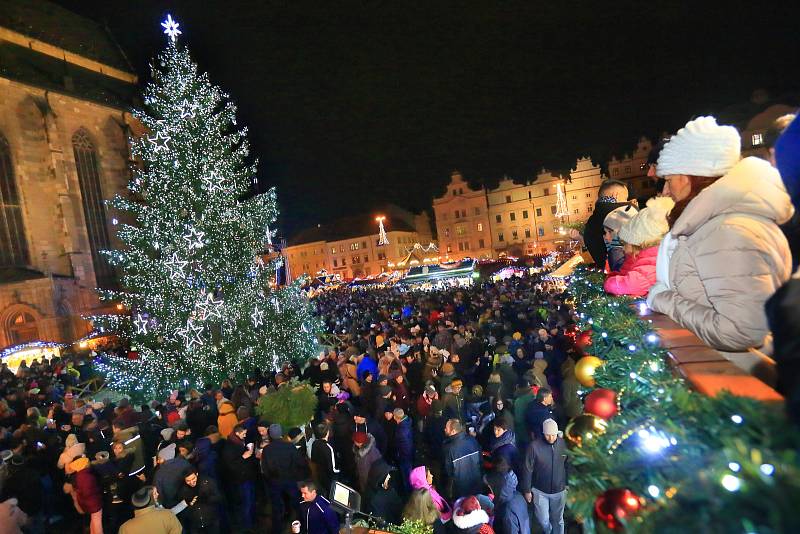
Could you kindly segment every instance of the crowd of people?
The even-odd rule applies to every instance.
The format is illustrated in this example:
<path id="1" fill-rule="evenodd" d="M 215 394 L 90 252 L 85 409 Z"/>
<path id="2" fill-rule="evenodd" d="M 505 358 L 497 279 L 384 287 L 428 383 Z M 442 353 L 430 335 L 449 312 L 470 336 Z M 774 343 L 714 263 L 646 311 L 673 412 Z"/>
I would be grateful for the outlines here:
<path id="1" fill-rule="evenodd" d="M 574 343 L 575 313 L 561 289 L 535 275 L 425 292 L 390 287 L 357 291 L 344 288 L 321 293 L 312 301 L 333 342 L 311 361 L 287 361 L 279 371 L 264 371 L 237 384 L 229 380 L 179 392 L 135 407 L 128 398 L 80 398 L 72 391 L 93 372 L 87 359 L 62 358 L 0 372 L 0 532 L 75 532 L 136 534 L 242 532 L 292 532 L 335 534 L 343 518 L 329 497 L 334 484 L 344 484 L 360 494 L 360 520 L 377 526 L 417 519 L 437 533 L 564 533 L 568 464 L 562 428 L 582 410 L 574 366 L 580 354 Z M 650 307 L 668 315 L 735 360 L 750 347 L 762 347 L 769 329 L 764 305 L 771 296 L 777 364 L 791 370 L 797 355 L 785 352 L 797 327 L 791 304 L 797 293 L 789 281 L 793 261 L 787 239 L 798 234 L 792 218 L 799 188 L 791 157 L 781 174 L 780 138 L 773 162 L 739 157 L 739 133 L 707 116 L 692 121 L 657 149 L 650 172 L 663 178 L 663 190 L 639 210 L 622 182 L 604 182 L 596 207 L 581 236 L 596 263 L 607 268 L 606 291 L 646 298 Z M 316 386 L 317 406 L 312 420 L 303 428 L 287 428 L 254 415 L 263 398 L 297 377 Z M 787 375 L 777 381 L 789 397 L 798 385 Z"/>

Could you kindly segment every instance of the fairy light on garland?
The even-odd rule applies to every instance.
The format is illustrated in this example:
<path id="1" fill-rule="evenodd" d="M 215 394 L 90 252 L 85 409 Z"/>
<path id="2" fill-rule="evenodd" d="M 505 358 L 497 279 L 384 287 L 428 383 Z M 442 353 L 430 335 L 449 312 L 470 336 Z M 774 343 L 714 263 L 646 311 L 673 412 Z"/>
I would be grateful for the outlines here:
<path id="1" fill-rule="evenodd" d="M 153 63 L 152 79 L 142 95 L 146 108 L 133 113 L 148 134 L 131 140 L 131 154 L 143 164 L 134 168 L 129 187 L 138 200 L 117 195 L 108 205 L 119 212 L 120 225 L 114 226 L 122 246 L 117 250 L 102 252 L 119 274 L 121 291 L 100 291 L 101 299 L 124 303 L 138 315 L 118 317 L 106 316 L 92 317 L 95 326 L 118 334 L 138 348 L 138 360 L 111 356 L 96 365 L 110 389 L 138 397 L 155 396 L 173 389 L 218 382 L 229 376 L 241 380 L 255 369 L 274 369 L 275 358 L 308 358 L 316 352 L 321 326 L 298 283 L 283 287 L 273 286 L 278 262 L 261 257 L 271 242 L 278 215 L 275 189 L 254 196 L 250 193 L 257 168 L 250 157 L 246 129 L 236 127 L 236 106 L 199 70 L 184 46 L 177 42 L 181 33 L 178 22 L 168 15 L 162 26 L 168 38 L 166 49 Z"/>
<path id="2" fill-rule="evenodd" d="M 605 434 L 568 453 L 577 459 L 571 472 L 569 506 L 577 516 L 583 518 L 585 531 L 595 530 L 595 502 L 607 491 L 616 488 L 627 488 L 654 501 L 637 513 L 636 522 L 651 531 L 665 531 L 677 524 L 688 530 L 703 531 L 712 520 L 717 531 L 779 531 L 787 526 L 763 522 L 763 518 L 787 517 L 795 512 L 784 496 L 800 493 L 800 465 L 789 452 L 800 448 L 800 435 L 772 405 L 723 393 L 713 398 L 693 391 L 668 365 L 668 349 L 662 346 L 652 320 L 641 314 L 640 301 L 606 294 L 603 290 L 604 274 L 580 267 L 570 279 L 567 289 L 574 304 L 578 330 L 591 330 L 593 341 L 590 353 L 606 362 L 595 372 L 596 387 L 616 392 L 617 414 L 609 419 Z M 704 507 L 699 517 L 686 513 L 685 502 Z M 748 506 L 744 510 L 736 499 L 747 498 Z M 777 428 L 782 433 L 780 446 L 774 439 Z M 749 420 L 759 423 L 741 431 Z M 735 473 L 728 465 L 739 466 Z"/>

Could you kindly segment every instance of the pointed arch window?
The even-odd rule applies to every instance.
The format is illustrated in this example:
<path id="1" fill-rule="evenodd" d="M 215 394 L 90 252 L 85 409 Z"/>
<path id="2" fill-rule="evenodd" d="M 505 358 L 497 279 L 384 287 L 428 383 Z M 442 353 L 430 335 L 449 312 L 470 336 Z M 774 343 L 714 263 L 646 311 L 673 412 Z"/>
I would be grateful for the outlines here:
<path id="1" fill-rule="evenodd" d="M 83 208 L 97 285 L 102 288 L 113 287 L 114 282 L 113 270 L 100 251 L 110 249 L 110 243 L 106 221 L 106 217 L 100 180 L 97 152 L 87 132 L 82 129 L 75 133 L 72 139 L 74 155 L 82 198 Z"/>
<path id="2" fill-rule="evenodd" d="M 4 136 L 0 133 L 0 266 L 27 266 L 29 262 L 29 253 L 23 224 L 22 209 L 12 163 L 10 146 Z"/>

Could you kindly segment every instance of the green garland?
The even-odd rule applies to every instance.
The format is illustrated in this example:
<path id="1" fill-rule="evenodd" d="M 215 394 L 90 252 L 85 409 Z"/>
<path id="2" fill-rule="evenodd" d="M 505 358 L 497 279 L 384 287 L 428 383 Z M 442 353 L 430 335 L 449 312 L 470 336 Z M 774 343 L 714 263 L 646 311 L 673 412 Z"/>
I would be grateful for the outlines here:
<path id="1" fill-rule="evenodd" d="M 255 412 L 263 419 L 271 423 L 280 424 L 286 430 L 296 427 L 302 427 L 312 420 L 317 406 L 317 398 L 315 388 L 307 382 L 294 379 L 276 389 L 272 389 L 260 399 Z"/>
<path id="2" fill-rule="evenodd" d="M 593 509 L 596 497 L 609 488 L 627 488 L 647 500 L 643 510 L 625 524 L 629 532 L 779 533 L 800 531 L 800 466 L 796 452 L 800 444 L 800 435 L 777 406 L 725 393 L 713 398 L 692 391 L 683 380 L 675 376 L 665 361 L 668 352 L 658 346 L 657 332 L 637 314 L 630 298 L 609 296 L 603 290 L 604 274 L 581 268 L 571 278 L 568 291 L 574 298 L 581 328 L 592 328 L 592 344 L 589 351 L 606 362 L 595 373 L 597 386 L 614 390 L 618 396 L 621 412 L 609 421 L 606 432 L 569 451 L 572 470 L 568 494 L 572 511 L 585 522 L 588 531 L 607 532 L 606 525 L 594 522 Z"/>

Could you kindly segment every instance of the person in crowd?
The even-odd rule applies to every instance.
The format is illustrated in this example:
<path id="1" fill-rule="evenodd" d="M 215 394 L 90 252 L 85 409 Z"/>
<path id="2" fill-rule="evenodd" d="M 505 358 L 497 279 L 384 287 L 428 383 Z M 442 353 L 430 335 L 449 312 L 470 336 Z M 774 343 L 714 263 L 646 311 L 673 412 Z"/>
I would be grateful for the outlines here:
<path id="1" fill-rule="evenodd" d="M 762 345 L 768 331 L 764 303 L 791 276 L 791 257 L 786 239 L 778 226 L 788 221 L 794 210 L 779 173 L 767 161 L 753 157 L 740 159 L 740 136 L 734 127 L 718 125 L 714 117 L 700 117 L 691 121 L 666 143 L 658 161 L 658 171 L 666 180 L 665 190 L 676 203 L 669 216 L 670 230 L 663 239 L 658 252 L 656 271 L 657 282 L 650 290 L 647 300 L 649 307 L 668 316 L 693 332 L 708 345 L 721 351 L 732 362 L 748 370 L 758 367 L 761 359 L 746 350 Z"/>
<path id="2" fill-rule="evenodd" d="M 520 458 L 512 425 L 505 420 L 501 418 L 495 420 L 492 425 L 493 431 L 493 438 L 490 442 L 489 451 L 492 464 L 496 466 L 501 461 L 515 471 L 519 471 L 520 463 Z"/>
<path id="3" fill-rule="evenodd" d="M 494 534 L 494 529 L 491 527 L 489 514 L 481 506 L 479 499 L 474 494 L 460 498 L 454 503 L 454 513 L 452 519 L 452 532 L 455 534 Z"/>
<path id="4" fill-rule="evenodd" d="M 542 437 L 542 424 L 545 420 L 554 418 L 554 414 L 552 408 L 554 401 L 552 391 L 548 388 L 543 387 L 538 390 L 535 401 L 530 403 L 526 409 L 525 418 L 528 431 L 531 440 Z"/>
<path id="5" fill-rule="evenodd" d="M 300 497 L 297 484 L 308 477 L 310 473 L 306 459 L 294 445 L 284 437 L 282 425 L 276 424 L 271 424 L 268 431 L 270 442 L 263 450 L 261 460 L 261 470 L 266 486 L 266 491 L 272 505 L 272 526 L 275 531 L 281 531 L 285 525 L 286 517 L 286 509 L 285 502 L 288 501 L 296 513 Z"/>
<path id="6" fill-rule="evenodd" d="M 615 209 L 608 214 L 603 222 L 604 233 L 603 237 L 606 247 L 608 268 L 609 272 L 616 272 L 621 269 L 625 260 L 625 254 L 623 246 L 619 238 L 619 231 L 637 212 L 636 208 L 631 205 L 627 205 Z"/>
<path id="7" fill-rule="evenodd" d="M 605 241 L 603 224 L 607 215 L 618 208 L 629 205 L 628 198 L 629 193 L 625 183 L 617 180 L 606 180 L 601 185 L 598 191 L 598 198 L 593 209 L 592 214 L 587 221 L 582 236 L 583 240 L 596 266 L 605 269 L 607 258 L 607 249 Z"/>
<path id="8" fill-rule="evenodd" d="M 434 477 L 430 469 L 426 466 L 418 466 L 413 469 L 409 476 L 409 480 L 412 490 L 427 490 L 429 499 L 431 498 L 437 512 L 437 518 L 445 522 L 449 521 L 452 515 L 452 510 L 449 504 L 439 493 L 433 484 Z"/>
<path id="9" fill-rule="evenodd" d="M 566 500 L 567 474 L 567 462 L 566 447 L 555 420 L 547 418 L 542 425 L 542 437 L 534 439 L 529 445 L 525 455 L 521 478 L 519 485 L 527 502 L 534 505 L 536 518 L 545 534 L 564 534 L 564 512 Z"/>
<path id="10" fill-rule="evenodd" d="M 186 506 L 185 512 L 181 514 L 187 517 L 188 527 L 184 530 L 189 534 L 220 534 L 220 509 L 224 500 L 213 478 L 201 476 L 196 468 L 190 467 L 184 473 L 184 483 L 179 492 L 179 497 Z"/>
<path id="11" fill-rule="evenodd" d="M 527 534 L 531 533 L 530 520 L 526 499 L 517 491 L 518 480 L 511 466 L 502 458 L 495 462 L 493 470 L 483 478 L 494 496 L 493 502 L 494 506 L 494 516 L 493 527 L 496 534 Z"/>
<path id="12" fill-rule="evenodd" d="M 79 513 L 90 516 L 89 527 L 90 534 L 103 534 L 102 510 L 103 498 L 100 484 L 91 468 L 89 458 L 81 457 L 72 461 L 69 465 L 69 470 L 72 474 L 72 493 L 75 506 Z"/>
<path id="13" fill-rule="evenodd" d="M 408 490 L 408 479 L 414 459 L 414 443 L 413 428 L 411 420 L 401 408 L 396 408 L 393 413 L 393 419 L 397 426 L 394 443 L 395 456 L 397 466 L 400 470 L 401 484 L 404 489 Z"/>
<path id="14" fill-rule="evenodd" d="M 790 173 L 786 170 L 787 152 L 786 147 L 792 136 L 792 132 L 788 135 L 783 135 L 796 118 L 796 114 L 792 113 L 777 118 L 769 127 L 763 137 L 763 147 L 768 150 L 770 163 L 779 170 L 785 186 L 791 195 L 790 187 L 791 183 Z M 792 269 L 794 273 L 800 264 L 800 212 L 797 208 L 798 202 L 794 198 L 792 202 L 796 209 L 790 220 L 780 226 L 788 241 L 792 257 Z M 776 145 L 779 138 L 782 138 L 783 149 L 782 160 L 784 164 L 784 170 L 779 169 L 776 153 Z"/>
<path id="15" fill-rule="evenodd" d="M 368 491 L 367 495 L 368 509 L 369 513 L 393 524 L 398 524 L 402 522 L 401 516 L 403 504 L 396 487 L 400 481 L 395 480 L 401 475 L 383 459 L 377 459 L 370 468 L 367 484 Z"/>
<path id="16" fill-rule="evenodd" d="M 135 492 L 132 498 L 132 504 L 135 509 L 134 518 L 127 521 L 120 527 L 119 534 L 183 534 L 182 526 L 175 515 L 169 510 L 157 507 L 157 490 L 151 486 L 145 486 Z"/>
<path id="17" fill-rule="evenodd" d="M 301 523 L 301 532 L 308 534 L 339 534 L 340 521 L 338 516 L 331 506 L 330 501 L 323 496 L 318 494 L 318 487 L 313 480 L 307 480 L 298 484 L 302 500 L 300 504 L 299 520 Z"/>
<path id="18" fill-rule="evenodd" d="M 382 455 L 385 455 L 387 448 L 387 437 L 382 425 L 378 423 L 371 417 L 366 409 L 362 408 L 355 408 L 353 415 L 353 432 L 361 432 L 372 435 L 375 440 L 375 444 Z"/>
<path id="19" fill-rule="evenodd" d="M 447 530 L 445 524 L 440 515 L 440 511 L 432 498 L 431 492 L 423 487 L 411 491 L 412 492 L 402 512 L 403 518 L 413 521 L 417 521 L 432 528 L 434 534 L 446 534 Z"/>
<path id="20" fill-rule="evenodd" d="M 333 481 L 338 479 L 341 472 L 339 468 L 336 451 L 329 441 L 331 434 L 331 430 L 329 424 L 322 422 L 315 427 L 315 439 L 311 451 L 310 458 L 312 463 L 315 467 L 316 477 L 319 483 L 318 486 L 325 494 L 330 491 Z"/>
<path id="21" fill-rule="evenodd" d="M 605 291 L 611 294 L 638 297 L 646 296 L 649 290 L 656 282 L 656 262 L 660 241 L 670 228 L 666 219 L 675 202 L 669 197 L 655 197 L 647 201 L 646 207 L 634 215 L 618 230 L 619 238 L 624 244 L 625 258 L 623 264 L 617 273 L 612 272 L 606 279 L 604 286 Z"/>
<path id="22" fill-rule="evenodd" d="M 244 530 L 251 530 L 253 526 L 255 517 L 255 488 L 256 470 L 253 443 L 244 443 L 248 431 L 243 425 L 237 424 L 232 430 L 223 446 L 221 457 L 221 462 L 224 472 L 223 478 L 227 484 L 236 506 L 235 522 Z"/>
<path id="23" fill-rule="evenodd" d="M 442 451 L 444 475 L 447 489 L 445 493 L 452 500 L 468 495 L 479 493 L 482 487 L 481 474 L 481 449 L 477 441 L 466 433 L 463 424 L 457 419 L 453 418 L 448 420 L 445 429 L 446 437 Z"/>
<path id="24" fill-rule="evenodd" d="M 238 419 L 236 416 L 236 409 L 232 402 L 224 399 L 219 405 L 217 421 L 218 432 L 223 439 L 228 437 L 231 433 L 233 429 L 238 423 Z"/>
<path id="25" fill-rule="evenodd" d="M 363 494 L 368 491 L 367 484 L 367 478 L 372 464 L 377 460 L 383 458 L 376 445 L 375 438 L 370 434 L 358 431 L 353 433 L 352 439 L 353 441 L 353 449 L 356 465 L 358 488 Z"/>

